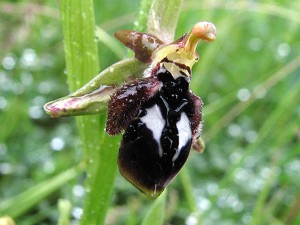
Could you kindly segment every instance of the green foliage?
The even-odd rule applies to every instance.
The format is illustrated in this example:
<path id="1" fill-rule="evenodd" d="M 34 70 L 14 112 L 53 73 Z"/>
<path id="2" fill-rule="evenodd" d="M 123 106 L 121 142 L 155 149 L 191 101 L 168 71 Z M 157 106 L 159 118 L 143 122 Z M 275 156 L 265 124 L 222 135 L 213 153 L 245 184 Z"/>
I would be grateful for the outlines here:
<path id="1" fill-rule="evenodd" d="M 163 224 L 164 220 L 164 216 L 165 204 L 166 199 L 167 191 L 166 191 L 162 193 L 154 203 L 149 210 L 142 222 L 142 225 Z"/>
<path id="2" fill-rule="evenodd" d="M 58 221 L 58 225 L 68 225 L 70 224 L 69 217 L 70 219 L 70 214 L 72 207 L 70 201 L 64 199 L 60 199 L 58 202 L 58 206 L 60 217 Z"/>
<path id="3" fill-rule="evenodd" d="M 147 32 L 152 34 L 154 35 L 166 43 L 170 43 L 174 40 L 174 36 L 177 24 L 178 18 L 180 14 L 183 0 L 167 0 L 163 1 L 159 0 L 153 0 L 152 3 L 151 7 L 149 11 L 147 23 Z"/>
<path id="4" fill-rule="evenodd" d="M 75 9 L 69 13 L 86 19 L 75 25 L 58 12 L 66 1 L 43 0 L 30 2 L 21 0 L 15 1 L 5 0 L 0 3 L 0 63 L 0 217 L 12 216 L 18 225 L 45 224 L 63 224 L 68 214 L 68 204 L 58 210 L 58 199 L 66 199 L 72 203 L 70 223 L 78 224 L 80 214 L 84 209 L 83 220 L 103 220 L 107 210 L 106 224 L 141 224 L 143 219 L 149 220 L 155 212 L 155 218 L 164 217 L 164 224 L 277 224 L 299 225 L 300 182 L 298 178 L 300 170 L 299 126 L 300 122 L 300 57 L 299 4 L 295 1 L 282 0 L 257 2 L 242 0 L 213 2 L 193 0 L 184 0 L 175 36 L 178 37 L 189 30 L 197 20 L 213 21 L 217 28 L 217 39 L 212 43 L 199 45 L 200 62 L 193 69 L 192 90 L 204 100 L 204 116 L 203 137 L 207 146 L 202 156 L 192 152 L 184 169 L 168 188 L 168 193 L 154 203 L 144 197 L 116 172 L 116 156 L 120 137 L 108 137 L 104 132 L 105 116 L 79 117 L 79 135 L 76 130 L 75 120 L 71 118 L 51 119 L 43 111 L 42 107 L 46 102 L 69 94 L 65 74 L 65 61 L 67 66 L 68 82 L 72 91 L 81 86 L 99 72 L 98 62 L 102 69 L 120 60 L 122 52 L 115 42 L 111 41 L 113 32 L 123 29 L 132 29 L 134 22 L 137 27 L 145 22 L 145 13 L 150 6 L 149 1 L 143 1 L 143 11 L 139 8 L 141 3 L 137 0 L 95 0 L 93 13 L 90 1 L 83 1 L 83 5 L 75 7 L 80 1 L 73 1 Z M 100 41 L 92 36 L 94 23 L 101 28 Z M 87 176 L 76 168 L 83 160 L 88 169 Z M 67 27 L 78 30 L 73 38 L 66 33 Z M 88 177 L 102 174 L 96 184 Z M 88 189 L 84 194 L 83 185 L 94 187 L 96 191 Z M 80 143 L 78 136 L 82 137 L 90 146 Z M 78 13 L 81 9 L 86 10 L 90 16 Z M 87 209 L 97 209 L 97 217 L 93 217 L 93 212 Z M 102 176 L 105 169 L 111 172 Z M 116 173 L 115 185 L 111 184 Z M 83 36 L 91 41 L 83 42 Z M 76 42 L 83 44 L 80 49 Z M 123 58 L 127 55 L 124 47 Z M 174 22 L 171 17 L 167 22 Z M 103 152 L 98 149 L 103 145 Z"/>
<path id="5" fill-rule="evenodd" d="M 119 138 L 109 138 L 104 130 L 105 122 L 105 115 L 97 116 L 81 117 L 77 118 L 77 123 L 83 144 L 87 166 L 86 190 L 86 195 L 81 224 L 96 224 L 104 224 L 106 213 L 108 209 L 113 189 L 116 171 L 116 151 L 110 151 L 111 148 L 114 149 L 118 147 Z M 70 89 L 74 91 L 87 83 L 98 71 L 98 57 L 97 46 L 95 40 L 95 27 L 93 5 L 93 1 L 79 1 L 65 0 L 60 2 L 62 19 L 62 24 L 64 35 L 64 40 L 68 78 Z"/>

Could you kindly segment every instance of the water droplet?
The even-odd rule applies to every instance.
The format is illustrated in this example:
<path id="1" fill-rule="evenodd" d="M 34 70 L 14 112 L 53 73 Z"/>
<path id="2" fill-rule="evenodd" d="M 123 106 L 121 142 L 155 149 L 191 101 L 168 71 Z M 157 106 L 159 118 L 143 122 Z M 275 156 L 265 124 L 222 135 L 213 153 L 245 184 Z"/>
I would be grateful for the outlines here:
<path id="1" fill-rule="evenodd" d="M 0 109 L 4 109 L 7 105 L 7 101 L 4 97 L 0 96 Z"/>
<path id="2" fill-rule="evenodd" d="M 256 177 L 253 177 L 247 181 L 250 183 L 248 184 L 247 188 L 249 192 L 254 194 L 260 191 L 261 191 L 262 188 L 265 182 L 265 179 L 260 178 Z"/>
<path id="3" fill-rule="evenodd" d="M 260 174 L 259 174 L 262 178 L 266 179 L 270 178 L 269 177 L 272 173 L 272 172 L 271 168 L 267 167 L 263 167 L 260 171 Z"/>
<path id="4" fill-rule="evenodd" d="M 21 74 L 21 81 L 23 85 L 28 86 L 32 84 L 32 79 L 33 81 L 32 75 L 29 73 L 24 72 L 24 73 Z"/>
<path id="5" fill-rule="evenodd" d="M 43 167 L 44 172 L 50 174 L 54 172 L 55 168 L 55 167 L 52 161 L 48 160 L 49 161 L 44 162 Z"/>
<path id="6" fill-rule="evenodd" d="M 31 108 L 30 106 L 28 113 L 30 117 L 30 118 L 35 119 L 41 119 L 44 113 L 44 112 L 41 106 L 32 106 Z"/>
<path id="7" fill-rule="evenodd" d="M 35 97 L 34 97 L 33 101 L 33 105 L 40 106 L 44 105 L 46 103 L 46 99 L 42 96 L 37 96 Z"/>
<path id="8" fill-rule="evenodd" d="M 207 191 L 210 195 L 214 195 L 218 193 L 219 189 L 218 185 L 216 183 L 210 182 L 210 184 L 209 182 L 207 186 L 206 189 L 207 187 Z"/>
<path id="9" fill-rule="evenodd" d="M 0 144 L 0 156 L 2 156 L 6 155 L 7 151 L 7 146 L 4 144 Z"/>
<path id="10" fill-rule="evenodd" d="M 229 158 L 232 163 L 236 163 L 240 161 L 239 160 L 241 159 L 241 153 L 239 152 L 233 152 L 229 157 Z"/>
<path id="11" fill-rule="evenodd" d="M 237 213 L 242 211 L 244 208 L 244 204 L 240 201 L 238 200 L 235 205 L 232 206 L 233 210 L 233 211 Z"/>
<path id="12" fill-rule="evenodd" d="M 73 188 L 73 192 L 74 196 L 78 197 L 82 197 L 85 193 L 85 190 L 83 186 L 81 185 L 75 185 Z"/>
<path id="13" fill-rule="evenodd" d="M 232 208 L 236 207 L 236 205 L 237 205 L 239 201 L 238 197 L 234 194 L 232 194 L 228 196 L 226 201 L 227 201 L 228 206 Z"/>
<path id="14" fill-rule="evenodd" d="M 289 176 L 295 178 L 293 177 L 297 177 L 300 172 L 300 160 L 296 159 L 292 161 L 286 165 L 285 170 L 288 175 Z"/>
<path id="15" fill-rule="evenodd" d="M 247 178 L 249 177 L 249 173 L 248 172 L 246 169 L 240 168 L 241 169 L 237 169 L 235 172 L 234 176 L 236 183 L 241 184 L 245 183 L 246 181 L 247 183 Z"/>
<path id="16" fill-rule="evenodd" d="M 189 215 L 185 222 L 186 225 L 197 225 L 198 223 L 198 219 L 196 214 L 194 213 L 193 213 Z"/>
<path id="17" fill-rule="evenodd" d="M 245 137 L 246 141 L 249 143 L 254 143 L 256 141 L 257 137 L 257 132 L 253 130 L 248 130 L 247 132 L 246 130 Z"/>
<path id="18" fill-rule="evenodd" d="M 209 209 L 211 205 L 211 203 L 207 198 L 201 197 L 197 199 L 197 204 L 199 208 L 201 211 L 205 211 Z"/>
<path id="19" fill-rule="evenodd" d="M 242 220 L 243 224 L 250 224 L 252 219 L 252 216 L 251 215 L 247 213 L 247 214 L 242 215 Z"/>
<path id="20" fill-rule="evenodd" d="M 78 207 L 75 207 L 72 211 L 72 215 L 75 219 L 80 220 L 81 217 L 83 212 L 82 208 Z"/>
<path id="21" fill-rule="evenodd" d="M 0 174 L 5 174 L 3 175 L 11 174 L 13 172 L 13 168 L 12 168 L 11 164 L 7 163 L 0 163 Z"/>
<path id="22" fill-rule="evenodd" d="M 133 23 L 135 27 L 139 26 L 139 22 L 138 21 L 134 21 L 134 23 Z"/>
<path id="23" fill-rule="evenodd" d="M 11 56 L 13 55 L 7 55 L 9 56 L 5 56 L 2 61 L 2 65 L 4 69 L 9 70 L 15 69 L 14 68 L 16 64 L 16 60 L 15 57 Z"/>
<path id="24" fill-rule="evenodd" d="M 239 137 L 241 134 L 242 130 L 240 126 L 236 124 L 230 124 L 228 127 L 228 132 L 230 136 L 235 137 Z"/>
<path id="25" fill-rule="evenodd" d="M 25 49 L 21 58 L 20 62 L 23 67 L 31 67 L 37 64 L 37 56 L 34 50 L 32 49 Z"/>
<path id="26" fill-rule="evenodd" d="M 246 101 L 250 99 L 251 95 L 250 91 L 248 89 L 244 88 L 242 89 L 240 89 L 237 94 L 237 98 L 241 101 Z"/>
<path id="27" fill-rule="evenodd" d="M 277 55 L 282 58 L 283 58 L 289 55 L 289 54 L 291 50 L 291 48 L 288 43 L 282 43 L 278 46 L 277 51 Z"/>
<path id="28" fill-rule="evenodd" d="M 52 88 L 51 83 L 47 81 L 44 81 L 40 83 L 38 87 L 38 91 L 42 94 L 46 94 L 50 93 L 50 92 Z"/>
<path id="29" fill-rule="evenodd" d="M 261 50 L 262 44 L 263 44 L 260 38 L 252 38 L 249 42 L 249 46 L 251 50 L 256 51 L 257 51 Z"/>
<path id="30" fill-rule="evenodd" d="M 227 199 L 229 195 L 229 194 L 228 190 L 224 189 L 226 190 L 222 190 L 220 193 L 218 197 L 217 203 L 218 207 L 224 208 L 228 206 L 227 203 Z"/>
<path id="31" fill-rule="evenodd" d="M 50 144 L 51 148 L 55 151 L 60 151 L 64 148 L 65 144 L 64 140 L 58 137 L 56 137 L 52 139 Z"/>

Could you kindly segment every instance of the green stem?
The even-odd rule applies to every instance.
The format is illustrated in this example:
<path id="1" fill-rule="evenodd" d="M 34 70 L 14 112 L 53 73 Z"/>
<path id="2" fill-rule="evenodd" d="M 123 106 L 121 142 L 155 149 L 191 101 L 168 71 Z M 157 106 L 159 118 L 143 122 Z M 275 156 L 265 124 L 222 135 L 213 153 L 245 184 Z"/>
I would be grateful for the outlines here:
<path id="1" fill-rule="evenodd" d="M 186 167 L 183 167 L 179 175 L 180 180 L 183 188 L 184 190 L 185 195 L 188 205 L 190 211 L 192 212 L 196 212 L 197 210 L 195 199 L 195 197 L 193 193 L 193 188 L 191 178 Z"/>
<path id="2" fill-rule="evenodd" d="M 153 0 L 152 3 L 151 7 L 149 12 L 147 26 L 148 30 L 148 34 L 149 33 L 154 35 L 166 43 L 171 43 L 174 39 L 175 32 L 177 25 L 178 19 L 181 11 L 181 7 L 183 2 L 183 0 Z"/>
<path id="3" fill-rule="evenodd" d="M 85 155 L 85 159 L 88 163 L 86 186 L 87 191 L 81 223 L 85 225 L 104 224 L 106 214 L 109 207 L 110 203 L 117 166 L 116 162 L 117 148 L 119 141 L 119 137 L 112 138 L 108 138 L 104 131 L 104 125 L 106 120 L 105 116 L 96 116 L 82 117 L 76 118 L 84 149 Z M 95 42 L 95 25 L 92 0 L 83 0 L 79 1 L 65 0 L 61 0 L 61 5 L 62 23 L 64 36 L 68 79 L 71 91 L 80 88 L 97 74 L 99 68 L 97 46 Z M 169 42 L 173 40 L 178 17 L 179 16 L 182 0 L 169 1 L 153 0 L 148 19 L 148 30 L 159 37 L 164 41 Z M 165 198 L 161 198 L 161 201 L 165 202 Z M 160 216 L 159 223 L 163 221 Z M 154 205 L 162 205 L 158 203 Z"/>
<path id="4" fill-rule="evenodd" d="M 151 206 L 151 207 L 147 213 L 143 220 L 142 225 L 158 225 L 163 224 L 164 220 L 164 214 L 166 201 L 167 191 L 166 189 L 155 201 Z"/>
<path id="5" fill-rule="evenodd" d="M 87 163 L 86 196 L 81 223 L 85 225 L 104 224 L 105 216 L 110 204 L 114 181 L 117 167 L 116 160 L 118 138 L 112 138 L 108 139 L 104 131 L 105 121 L 105 115 L 97 115 L 93 116 L 79 117 L 76 120 L 83 145 L 85 155 L 85 159 Z M 76 1 L 70 0 L 60 0 L 64 39 L 68 80 L 71 92 L 81 87 L 94 77 L 99 72 L 98 55 L 97 46 L 95 40 L 95 24 L 93 6 L 93 0 L 80 0 Z"/>
<path id="6" fill-rule="evenodd" d="M 70 219 L 69 219 L 72 206 L 70 202 L 67 200 L 63 199 L 59 199 L 58 203 L 58 207 L 60 212 L 60 216 L 59 218 L 58 225 L 70 225 Z"/>
<path id="7" fill-rule="evenodd" d="M 141 0 L 140 6 L 139 9 L 139 14 L 137 19 L 134 23 L 134 30 L 141 32 L 147 32 L 147 23 L 149 10 L 151 6 L 152 2 L 152 0 Z"/>

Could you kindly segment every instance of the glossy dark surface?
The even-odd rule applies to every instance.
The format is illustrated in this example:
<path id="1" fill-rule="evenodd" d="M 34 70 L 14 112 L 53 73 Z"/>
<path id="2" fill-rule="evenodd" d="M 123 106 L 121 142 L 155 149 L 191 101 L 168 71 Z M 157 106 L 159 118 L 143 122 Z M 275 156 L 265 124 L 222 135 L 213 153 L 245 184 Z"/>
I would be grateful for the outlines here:
<path id="1" fill-rule="evenodd" d="M 166 71 L 157 75 L 158 78 L 163 84 L 162 88 L 150 99 L 142 105 L 137 115 L 132 121 L 125 131 L 121 145 L 118 158 L 119 168 L 122 175 L 148 196 L 155 197 L 161 193 L 167 185 L 178 172 L 186 161 L 189 153 L 192 142 L 192 137 L 190 137 L 186 144 L 178 150 L 179 136 L 176 124 L 180 119 L 181 114 L 185 113 L 189 119 L 194 118 L 195 107 L 193 97 L 189 89 L 189 85 L 184 77 L 180 77 L 174 80 L 170 72 Z M 156 104 L 159 108 L 165 123 L 159 142 L 153 137 L 153 130 L 149 129 L 146 124 L 142 122 L 141 118 L 147 115 L 147 110 Z M 186 128 L 191 130 L 192 126 L 189 120 Z M 181 152 L 173 159 L 177 151 Z M 160 147 L 163 154 L 158 153 Z"/>

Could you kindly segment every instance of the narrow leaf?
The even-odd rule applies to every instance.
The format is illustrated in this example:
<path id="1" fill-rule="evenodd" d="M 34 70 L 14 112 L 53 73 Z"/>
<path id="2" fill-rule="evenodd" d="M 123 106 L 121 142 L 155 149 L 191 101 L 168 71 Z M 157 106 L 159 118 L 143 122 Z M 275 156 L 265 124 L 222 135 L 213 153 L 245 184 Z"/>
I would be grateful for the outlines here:
<path id="1" fill-rule="evenodd" d="M 165 1 L 157 0 L 153 0 L 149 14 L 148 19 L 148 33 L 152 34 L 159 38 L 161 40 L 166 43 L 171 43 L 174 39 L 175 32 L 183 0 L 163 0 Z"/>
<path id="2" fill-rule="evenodd" d="M 166 195 L 167 197 L 167 190 L 165 190 L 155 201 L 151 207 L 147 214 L 142 222 L 142 225 L 154 225 L 152 224 L 158 225 L 162 225 L 164 221 L 165 209 Z"/>
<path id="3" fill-rule="evenodd" d="M 70 201 L 63 199 L 59 199 L 58 203 L 58 207 L 60 212 L 60 216 L 59 218 L 58 225 L 69 225 L 70 223 L 70 219 L 69 221 L 70 215 L 70 214 L 72 207 L 72 203 L 71 205 Z"/>
<path id="4" fill-rule="evenodd" d="M 96 28 L 96 32 L 95 34 L 99 41 L 103 43 L 105 45 L 120 59 L 122 59 L 125 53 L 125 52 L 121 44 L 115 39 L 111 36 L 104 30 L 99 27 Z"/>
<path id="5" fill-rule="evenodd" d="M 59 174 L 54 177 L 47 180 L 28 189 L 12 198 L 5 200 L 1 202 L 0 211 L 0 215 L 8 215 L 15 218 L 23 214 L 52 193 L 64 184 L 73 179 L 78 175 L 78 168 L 74 167 L 63 172 Z M 16 206 L 16 202 L 19 204 Z"/>
<path id="6" fill-rule="evenodd" d="M 109 207 L 117 167 L 116 160 L 117 149 L 115 145 L 109 146 L 113 143 L 118 142 L 117 137 L 114 140 L 108 139 L 104 131 L 105 119 L 105 115 L 93 115 L 95 116 L 81 117 L 76 118 L 84 149 L 85 159 L 88 164 L 87 168 L 86 191 L 86 196 L 81 223 L 83 225 L 103 224 L 104 222 L 106 213 Z M 71 92 L 83 86 L 97 74 L 99 70 L 98 59 L 98 52 L 95 40 L 95 28 L 93 0 L 80 0 L 76 1 L 70 0 L 60 0 L 63 31 L 64 35 L 66 59 L 68 79 Z M 98 87 L 89 86 L 75 92 L 75 95 L 85 94 L 89 93 Z"/>
<path id="7" fill-rule="evenodd" d="M 139 9 L 139 14 L 137 19 L 134 23 L 134 28 L 133 30 L 141 32 L 146 32 L 147 30 L 147 24 L 148 14 L 151 6 L 152 0 L 141 0 L 140 6 Z"/>

